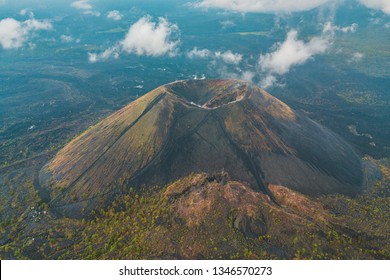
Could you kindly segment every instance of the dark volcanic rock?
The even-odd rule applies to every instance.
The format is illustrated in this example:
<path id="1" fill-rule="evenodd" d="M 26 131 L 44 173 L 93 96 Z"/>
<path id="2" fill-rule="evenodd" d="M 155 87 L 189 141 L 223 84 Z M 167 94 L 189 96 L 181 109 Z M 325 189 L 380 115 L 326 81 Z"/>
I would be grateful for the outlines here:
<path id="1" fill-rule="evenodd" d="M 131 187 L 163 185 L 194 172 L 216 173 L 225 170 L 233 180 L 247 182 L 254 190 L 269 194 L 268 184 L 282 185 L 308 195 L 314 196 L 331 193 L 342 193 L 352 195 L 360 191 L 362 183 L 362 170 L 360 158 L 347 143 L 331 131 L 290 108 L 285 104 L 257 87 L 241 81 L 233 80 L 205 80 L 201 81 L 181 81 L 162 86 L 140 98 L 89 129 L 64 147 L 41 171 L 41 185 L 51 193 L 50 205 L 62 214 L 76 216 L 103 207 L 109 203 L 114 195 Z"/>

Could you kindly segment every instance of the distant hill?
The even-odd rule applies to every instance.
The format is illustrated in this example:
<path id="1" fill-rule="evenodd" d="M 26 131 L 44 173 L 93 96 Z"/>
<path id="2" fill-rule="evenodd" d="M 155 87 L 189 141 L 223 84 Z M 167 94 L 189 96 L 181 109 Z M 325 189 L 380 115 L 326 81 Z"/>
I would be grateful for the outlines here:
<path id="1" fill-rule="evenodd" d="M 259 88 L 248 83 L 235 80 L 191 80 L 172 83 L 157 88 L 87 130 L 64 147 L 40 172 L 40 184 L 52 209 L 61 215 L 79 217 L 100 209 L 110 204 L 116 195 L 126 193 L 132 188 L 136 190 L 141 187 L 156 186 L 160 187 L 193 173 L 213 174 L 220 172 L 226 173 L 233 180 L 249 186 L 253 191 L 265 194 L 274 199 L 275 192 L 270 189 L 270 185 L 279 185 L 312 197 L 324 194 L 336 193 L 355 195 L 362 189 L 363 173 L 360 158 L 346 142 L 328 129 L 306 117 Z"/>

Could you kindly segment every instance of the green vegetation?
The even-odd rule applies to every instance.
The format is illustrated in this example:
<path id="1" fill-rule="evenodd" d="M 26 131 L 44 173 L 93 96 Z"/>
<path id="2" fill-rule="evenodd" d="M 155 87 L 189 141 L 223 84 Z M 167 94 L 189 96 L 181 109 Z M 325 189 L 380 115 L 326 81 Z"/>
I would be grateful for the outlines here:
<path id="1" fill-rule="evenodd" d="M 380 26 L 364 29 L 359 29 L 359 32 L 353 33 L 348 33 L 344 34 L 338 38 L 335 47 L 341 52 L 336 56 L 332 56 L 328 58 L 331 63 L 342 69 L 348 67 L 350 72 L 352 69 L 369 76 L 387 78 L 389 77 L 390 53 L 388 46 L 390 42 L 389 36 L 378 36 L 378 34 L 384 33 Z M 363 56 L 355 61 L 353 56 L 355 53 L 359 53 Z"/>
<path id="2" fill-rule="evenodd" d="M 340 92 L 336 95 L 338 96 L 344 100 L 349 103 L 361 105 L 379 106 L 383 106 L 388 105 L 388 102 L 383 98 L 376 93 L 371 91 L 361 91 L 363 92 L 357 91 L 350 91 L 348 92 Z"/>
<path id="3" fill-rule="evenodd" d="M 53 218 L 49 213 L 39 221 L 31 220 L 31 209 L 18 219 L 9 220 L 2 223 L 0 230 L 12 237 L 12 241 L 0 246 L 0 257 L 7 259 L 13 258 L 22 259 L 36 258 L 49 259 L 192 259 L 355 259 L 390 259 L 389 231 L 390 225 L 390 176 L 389 161 L 383 160 L 380 165 L 383 178 L 376 181 L 373 187 L 363 194 L 353 198 L 341 195 L 330 195 L 324 196 L 315 201 L 281 187 L 274 189 L 276 198 L 282 206 L 271 203 L 266 196 L 255 192 L 240 183 L 223 179 L 226 174 L 209 176 L 205 174 L 193 174 L 166 186 L 162 189 L 156 188 L 137 190 L 131 189 L 129 193 L 119 196 L 110 207 L 86 219 Z M 48 207 L 42 204 L 35 209 L 42 213 Z"/>

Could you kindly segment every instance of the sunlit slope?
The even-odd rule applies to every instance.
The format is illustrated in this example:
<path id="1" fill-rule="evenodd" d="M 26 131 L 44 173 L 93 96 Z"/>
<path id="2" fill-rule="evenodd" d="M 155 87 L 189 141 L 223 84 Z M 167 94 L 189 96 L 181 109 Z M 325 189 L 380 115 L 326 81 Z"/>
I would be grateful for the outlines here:
<path id="1" fill-rule="evenodd" d="M 282 185 L 311 196 L 330 193 L 356 194 L 362 186 L 362 169 L 359 157 L 346 142 L 326 128 L 312 121 L 262 90 L 245 82 L 234 80 L 204 80 L 200 81 L 180 81 L 162 86 L 140 98 L 86 131 L 63 148 L 52 161 L 45 166 L 40 175 L 41 186 L 48 191 L 50 205 L 60 213 L 75 216 L 105 207 L 115 194 L 127 192 L 130 187 L 151 186 L 157 185 L 161 187 L 172 181 L 183 177 L 193 172 L 205 172 L 210 174 L 224 170 L 235 180 L 248 183 L 253 190 L 269 194 L 268 184 Z"/>

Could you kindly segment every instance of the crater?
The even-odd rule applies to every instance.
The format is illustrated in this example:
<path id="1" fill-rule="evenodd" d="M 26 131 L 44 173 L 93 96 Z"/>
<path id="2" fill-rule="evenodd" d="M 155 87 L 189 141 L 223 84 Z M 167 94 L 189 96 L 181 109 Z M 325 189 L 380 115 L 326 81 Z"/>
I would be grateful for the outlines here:
<path id="1" fill-rule="evenodd" d="M 190 80 L 188 81 L 181 81 L 169 84 L 165 86 L 168 91 L 181 99 L 188 104 L 206 109 L 215 109 L 230 104 L 238 102 L 246 98 L 248 91 L 249 84 L 241 81 L 233 80 L 213 80 L 215 81 L 207 80 Z"/>

